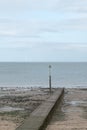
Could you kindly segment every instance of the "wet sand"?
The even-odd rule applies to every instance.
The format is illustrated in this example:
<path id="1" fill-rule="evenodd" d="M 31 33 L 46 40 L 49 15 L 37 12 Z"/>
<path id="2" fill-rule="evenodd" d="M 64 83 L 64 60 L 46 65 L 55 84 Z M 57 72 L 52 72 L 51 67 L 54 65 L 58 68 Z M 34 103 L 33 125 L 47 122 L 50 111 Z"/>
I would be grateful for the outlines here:
<path id="1" fill-rule="evenodd" d="M 64 99 L 61 104 L 59 108 L 57 108 L 52 118 L 52 119 L 46 129 L 47 130 L 87 130 L 87 90 L 79 89 L 66 89 L 65 92 Z"/>
<path id="2" fill-rule="evenodd" d="M 25 118 L 27 118 L 30 114 L 32 112 L 43 102 L 47 99 L 48 99 L 50 95 L 49 93 L 49 89 L 39 88 L 12 88 L 14 89 L 8 88 L 1 88 L 0 91 L 0 130 L 14 130 L 23 122 Z M 53 91 L 55 91 L 54 89 Z"/>
<path id="3" fill-rule="evenodd" d="M 15 130 L 16 126 L 16 124 L 11 121 L 9 121 L 3 120 L 3 122 L 0 118 L 0 130 Z"/>

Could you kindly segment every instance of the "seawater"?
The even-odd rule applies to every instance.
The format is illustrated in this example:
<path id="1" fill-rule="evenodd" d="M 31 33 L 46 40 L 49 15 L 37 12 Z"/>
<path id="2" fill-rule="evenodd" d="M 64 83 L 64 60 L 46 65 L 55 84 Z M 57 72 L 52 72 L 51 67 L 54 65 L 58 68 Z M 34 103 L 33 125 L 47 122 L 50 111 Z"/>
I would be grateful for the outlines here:
<path id="1" fill-rule="evenodd" d="M 52 87 L 83 87 L 87 87 L 87 62 L 71 63 L 65 62 L 67 63 L 59 62 L 53 63 L 55 62 L 45 63 L 46 62 L 40 63 L 33 62 L 25 63 L 7 63 L 3 62 L 5 63 L 0 63 L 0 86 L 3 87 L 10 86 L 14 87 L 13 86 L 17 87 L 21 86 L 21 87 L 25 86 L 32 87 L 48 87 L 49 75 L 49 65 L 53 66 L 52 67 L 51 69 L 52 83 Z"/>

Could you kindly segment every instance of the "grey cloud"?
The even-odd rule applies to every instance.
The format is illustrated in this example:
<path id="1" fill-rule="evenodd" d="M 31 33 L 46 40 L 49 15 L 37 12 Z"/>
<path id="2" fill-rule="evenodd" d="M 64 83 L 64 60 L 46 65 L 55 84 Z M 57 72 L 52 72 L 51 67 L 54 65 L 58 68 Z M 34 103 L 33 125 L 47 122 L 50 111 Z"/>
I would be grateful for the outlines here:
<path id="1" fill-rule="evenodd" d="M 77 19 L 79 20 L 75 19 L 73 20 L 66 20 L 66 22 L 64 23 L 55 22 L 51 23 L 48 23 L 48 26 L 43 26 L 41 30 L 43 34 L 44 33 L 46 32 L 51 33 L 62 33 L 62 32 L 67 30 L 70 31 L 68 30 L 73 31 L 77 31 L 75 30 L 82 31 L 87 31 L 87 19 L 86 19 L 81 20 L 83 19 Z"/>
<path id="2" fill-rule="evenodd" d="M 70 30 L 81 30 L 86 31 L 87 29 L 87 20 L 86 18 L 82 19 L 78 19 L 80 18 L 76 19 L 73 19 L 64 21 L 64 22 L 55 21 L 49 22 L 51 21 L 45 21 L 45 24 L 43 21 L 41 24 L 41 21 L 39 21 L 36 23 L 27 22 L 21 21 L 21 23 L 19 22 L 15 24 L 16 23 L 11 24 L 13 23 L 9 24 L 11 23 L 5 24 L 1 24 L 0 22 L 0 36 L 7 37 L 14 37 L 18 39 L 18 38 L 22 38 L 22 39 L 26 38 L 39 39 L 44 35 L 42 34 L 48 33 L 48 34 L 52 33 L 56 34 L 54 33 L 62 33 L 63 31 Z"/>
<path id="3" fill-rule="evenodd" d="M 83 10 L 87 10 L 87 1 L 86 0 L 82 1 L 84 0 L 61 0 L 60 3 L 60 7 L 59 5 L 60 10 L 65 11 L 78 11 L 83 12 Z"/>
<path id="4" fill-rule="evenodd" d="M 82 1 L 84 0 L 14 0 L 16 1 L 8 0 L 2 0 L 4 1 L 0 1 L 0 9 L 1 9 L 5 11 L 6 9 L 11 10 L 19 11 L 22 10 L 20 11 L 27 10 L 44 10 L 59 11 L 73 11 L 86 12 L 87 10 L 87 2 L 86 0 Z"/>
<path id="5" fill-rule="evenodd" d="M 30 37 L 37 38 L 40 36 L 38 35 L 39 33 L 40 28 L 39 21 L 37 23 L 37 19 L 36 21 L 34 20 L 27 21 L 25 20 L 26 21 L 21 20 L 17 20 L 17 21 L 9 19 L 0 19 L 0 36 L 7 37 L 14 37 L 25 38 Z"/>
<path id="6" fill-rule="evenodd" d="M 12 10 L 13 9 L 18 10 L 22 10 L 20 9 L 24 10 L 28 9 L 29 10 L 36 10 L 40 9 L 38 10 L 45 9 L 50 9 L 55 8 L 55 7 L 60 0 L 43 0 L 45 1 L 37 0 L 16 0 L 14 1 L 10 0 L 6 1 L 8 0 L 2 0 L 4 1 L 0 1 L 0 6 L 2 10 L 4 8 L 5 10 L 5 8 L 9 10 L 11 9 Z"/>

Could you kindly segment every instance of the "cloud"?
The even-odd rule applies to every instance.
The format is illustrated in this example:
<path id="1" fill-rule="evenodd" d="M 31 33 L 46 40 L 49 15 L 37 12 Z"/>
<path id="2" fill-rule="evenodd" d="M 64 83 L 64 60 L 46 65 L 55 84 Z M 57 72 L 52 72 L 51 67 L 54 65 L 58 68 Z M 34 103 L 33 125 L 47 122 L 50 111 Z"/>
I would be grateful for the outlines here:
<path id="1" fill-rule="evenodd" d="M 35 20 L 37 21 L 31 20 L 28 21 L 24 20 L 26 21 L 19 20 L 17 21 L 8 19 L 10 20 L 7 20 L 7 18 L 5 22 L 2 22 L 5 20 L 1 19 L 0 20 L 0 36 L 7 37 L 18 37 L 22 38 L 26 37 L 24 38 L 31 37 L 36 38 L 40 36 L 38 35 L 41 27 L 39 24 L 39 21 Z"/>
<path id="2" fill-rule="evenodd" d="M 22 9 L 35 10 L 50 9 L 55 8 L 56 4 L 58 5 L 59 0 L 53 0 L 55 1 L 51 0 L 46 0 L 42 1 L 38 0 L 16 0 L 14 1 L 10 0 L 6 1 L 8 0 L 2 0 L 4 1 L 0 1 L 0 5 L 1 9 L 3 5 L 4 8 L 8 8 L 10 10 L 11 9 L 15 9 L 16 8 L 18 10 L 22 10 L 20 9 L 24 10 Z"/>
<path id="3" fill-rule="evenodd" d="M 0 60 L 3 61 L 35 61 L 33 62 L 38 61 L 79 61 L 83 60 L 81 61 L 86 61 L 87 57 L 86 58 L 87 52 L 87 46 L 86 44 L 82 45 L 84 44 L 76 44 L 70 43 L 72 44 L 62 43 L 49 43 L 51 42 L 47 43 L 48 42 L 44 43 L 45 42 L 41 43 L 36 43 L 36 42 L 31 44 L 29 43 L 23 43 L 17 44 L 17 41 L 16 44 L 7 44 L 6 46 L 2 46 L 5 48 L 0 48 Z"/>
<path id="4" fill-rule="evenodd" d="M 73 51 L 73 50 L 77 51 L 81 51 L 81 50 L 85 51 L 86 50 L 87 52 L 87 44 L 85 43 L 86 44 L 80 43 L 60 43 L 57 42 L 53 43 L 45 43 L 46 48 L 52 49 L 50 50 L 54 52 L 57 51 Z M 41 45 L 42 47 L 42 44 Z M 43 44 L 43 46 L 44 46 L 44 45 Z M 50 46 L 50 47 L 49 48 L 49 46 Z"/>
<path id="5" fill-rule="evenodd" d="M 71 21 L 67 20 L 69 21 L 65 21 L 65 23 L 61 22 L 62 23 L 58 22 L 55 22 L 55 21 L 51 23 L 49 21 L 45 26 L 44 23 L 42 28 L 41 26 L 41 31 L 44 32 L 52 33 L 56 33 L 60 32 L 60 33 L 67 30 L 70 31 L 77 31 L 75 30 L 80 31 L 87 31 L 87 19 L 84 19 L 80 21 L 80 19 L 76 20 L 71 20 L 73 21 L 69 20 Z"/>
<path id="6" fill-rule="evenodd" d="M 11 9 L 12 11 L 12 9 L 15 10 L 20 10 L 18 11 L 23 10 L 27 10 L 25 9 L 30 10 L 43 10 L 58 11 L 73 11 L 77 12 L 75 11 L 82 12 L 86 12 L 87 10 L 87 1 L 85 0 L 43 0 L 45 1 L 37 0 L 16 0 L 14 1 L 10 0 L 6 1 L 8 0 L 2 0 L 4 1 L 0 1 L 0 8 L 5 9 L 5 8 L 9 10 Z"/>
<path id="7" fill-rule="evenodd" d="M 3 36 L 10 36 L 19 37 L 24 38 L 22 37 L 38 38 L 38 39 L 41 38 L 41 35 L 47 32 L 52 33 L 56 33 L 60 32 L 60 33 L 67 30 L 73 30 L 86 31 L 87 29 L 87 14 L 80 11 L 80 13 L 78 12 L 73 12 L 79 10 L 77 9 L 79 8 L 80 10 L 84 8 L 82 7 L 86 7 L 87 3 L 86 0 L 83 1 L 79 0 L 57 0 L 46 0 L 42 1 L 38 0 L 18 0 L 14 1 L 8 0 L 9 1 L 4 0 L 2 1 L 0 1 L 0 5 L 1 7 L 5 7 L 5 6 L 12 10 L 11 11 L 9 14 L 7 9 L 3 9 L 5 10 L 3 12 L 7 13 L 6 14 L 4 17 L 4 13 L 1 14 L 3 14 L 1 18 L 0 19 L 0 31 L 1 29 L 0 35 Z M 12 9 L 12 7 L 15 11 L 13 14 Z M 68 12 L 71 10 L 72 12 Z M 11 8 L 9 7 L 10 5 L 11 7 Z M 17 6 L 18 8 L 15 7 Z M 57 8 L 58 10 L 56 10 Z M 57 11 L 59 10 L 59 12 Z M 11 33 L 12 31 L 12 35 Z M 24 11 L 25 10 L 27 11 Z M 40 11 L 37 11 L 38 10 Z M 15 14 L 17 15 L 14 15 Z M 9 16 L 6 16 L 7 15 Z"/>
<path id="8" fill-rule="evenodd" d="M 32 43 L 28 41 L 24 40 L 18 40 L 20 41 L 13 40 L 15 41 L 8 40 L 8 42 L 6 43 L 0 44 L 0 49 L 23 49 L 21 48 L 27 49 L 31 49 L 36 48 L 38 44 L 37 43 L 33 43 L 32 41 Z"/>
<path id="9" fill-rule="evenodd" d="M 58 9 L 62 11 L 69 11 L 73 12 L 71 11 L 78 12 L 83 12 L 87 10 L 87 1 L 85 0 L 81 1 L 83 0 L 60 0 L 59 4 Z"/>
<path id="10" fill-rule="evenodd" d="M 48 57 L 47 59 L 51 59 L 50 56 L 56 57 L 57 60 L 57 55 L 61 57 L 61 54 L 71 55 L 71 53 L 73 58 L 73 54 L 75 51 L 75 54 L 82 51 L 83 53 L 87 51 L 87 12 L 86 14 L 87 6 L 87 1 L 85 0 L 42 0 L 44 1 L 38 0 L 14 0 L 16 1 L 8 0 L 4 0 L 0 2 L 0 50 L 3 50 L 3 55 L 7 49 L 7 53 L 9 49 L 13 55 L 12 51 L 12 49 L 14 53 L 14 57 L 17 58 L 16 51 L 19 55 L 19 51 L 20 52 L 22 56 L 26 54 L 31 56 L 31 59 L 36 57 L 36 59 L 40 59 Z M 9 57 L 9 53 L 8 56 L 6 57 Z"/>
<path id="11" fill-rule="evenodd" d="M 87 52 L 87 44 L 82 44 L 84 43 L 80 44 L 72 44 L 70 45 L 70 49 L 76 50 L 85 51 L 86 50 Z"/>
<path id="12" fill-rule="evenodd" d="M 16 35 L 16 31 L 10 30 L 0 30 L 0 34 L 1 38 L 3 35 L 4 37 L 7 36 L 5 37 L 11 36 L 9 37 L 13 36 L 12 37 Z"/>
<path id="13" fill-rule="evenodd" d="M 87 18 L 85 18 L 87 16 L 85 16 L 81 18 L 81 15 L 80 18 L 72 18 L 64 20 L 65 18 L 60 19 L 62 20 L 55 19 L 51 21 L 50 20 L 49 18 L 48 20 L 46 19 L 43 20 L 39 19 L 23 20 L 17 20 L 17 21 L 8 19 L 4 22 L 1 22 L 5 20 L 1 19 L 3 20 L 0 20 L 0 36 L 7 37 L 25 38 L 29 38 L 32 39 L 30 38 L 40 39 L 45 35 L 49 34 L 49 35 L 54 33 L 55 35 L 60 33 L 60 34 L 65 32 L 66 30 L 70 31 L 74 31 L 78 30 L 79 31 L 83 31 L 83 32 L 87 30 Z"/>

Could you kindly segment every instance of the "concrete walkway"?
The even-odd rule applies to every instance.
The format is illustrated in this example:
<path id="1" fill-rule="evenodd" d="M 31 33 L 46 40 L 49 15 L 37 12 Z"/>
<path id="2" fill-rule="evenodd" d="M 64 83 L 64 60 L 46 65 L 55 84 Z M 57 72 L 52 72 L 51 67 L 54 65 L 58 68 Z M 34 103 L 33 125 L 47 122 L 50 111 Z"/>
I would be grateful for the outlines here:
<path id="1" fill-rule="evenodd" d="M 56 105 L 60 100 L 63 94 L 64 90 L 65 89 L 59 89 L 53 94 L 51 95 L 53 96 L 49 96 L 51 97 L 47 100 L 41 105 L 32 113 L 31 114 L 29 117 L 29 118 L 26 119 L 21 126 L 20 126 L 15 130 L 42 130 L 43 128 L 46 124 L 48 119 L 52 113 Z"/>

